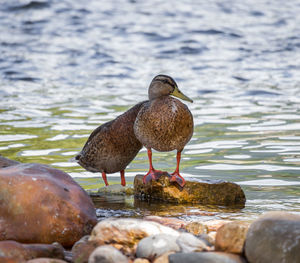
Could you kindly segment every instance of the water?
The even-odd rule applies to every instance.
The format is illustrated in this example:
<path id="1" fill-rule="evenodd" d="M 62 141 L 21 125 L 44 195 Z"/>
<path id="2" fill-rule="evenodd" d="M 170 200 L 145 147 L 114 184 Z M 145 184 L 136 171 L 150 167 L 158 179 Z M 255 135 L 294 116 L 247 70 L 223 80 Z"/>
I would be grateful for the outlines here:
<path id="1" fill-rule="evenodd" d="M 251 219 L 268 210 L 282 210 L 300 213 L 300 58 L 300 4 L 297 0 L 287 1 L 212 1 L 200 2 L 189 0 L 174 4 L 170 1 L 99 1 L 53 0 L 41 0 L 0 1 L 0 154 L 19 161 L 45 163 L 70 173 L 85 189 L 92 190 L 104 185 L 99 175 L 85 172 L 83 168 L 69 161 L 81 148 L 92 130 L 101 124 L 114 118 L 133 105 L 147 98 L 147 88 L 152 78 L 160 72 L 174 77 L 182 91 L 195 101 L 188 105 L 194 115 L 195 131 L 192 139 L 183 152 L 181 170 L 185 178 L 223 179 L 236 182 L 242 186 L 247 196 L 247 206 L 241 210 L 195 206 L 171 206 L 159 204 L 142 204 L 130 198 L 106 198 L 97 202 L 99 216 L 141 216 L 149 214 L 169 215 L 169 211 L 175 211 L 171 214 L 191 221 L 201 217 L 210 218 Z M 135 173 L 145 173 L 148 168 L 146 153 L 143 149 L 128 168 L 127 182 L 131 184 Z M 154 152 L 154 163 L 156 167 L 172 171 L 175 167 L 175 152 L 162 153 Z M 120 183 L 118 173 L 108 177 L 109 183 Z"/>

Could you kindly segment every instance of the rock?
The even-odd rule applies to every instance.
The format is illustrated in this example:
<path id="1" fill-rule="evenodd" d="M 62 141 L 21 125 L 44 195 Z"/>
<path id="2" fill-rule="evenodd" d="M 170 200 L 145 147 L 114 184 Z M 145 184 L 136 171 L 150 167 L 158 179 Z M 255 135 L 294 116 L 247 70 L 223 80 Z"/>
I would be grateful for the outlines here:
<path id="1" fill-rule="evenodd" d="M 25 262 L 24 260 L 20 260 L 4 257 L 0 256 L 0 262 L 3 263 L 23 263 Z"/>
<path id="2" fill-rule="evenodd" d="M 209 263 L 246 263 L 245 259 L 238 255 L 221 252 L 194 252 L 192 253 L 178 253 L 169 255 L 169 263 L 183 263 L 181 262 L 188 263 L 202 262 Z"/>
<path id="3" fill-rule="evenodd" d="M 207 221 L 203 221 L 203 224 L 206 226 L 207 230 L 208 233 L 214 231 L 216 231 L 225 224 L 232 222 L 233 221 L 225 220 L 211 220 Z"/>
<path id="4" fill-rule="evenodd" d="M 234 183 L 222 181 L 203 181 L 199 182 L 193 181 L 187 181 L 184 187 L 182 188 L 176 183 L 170 181 L 168 176 L 164 174 L 156 181 L 152 181 L 146 184 L 143 183 L 143 175 L 137 175 L 134 180 L 134 193 L 137 198 L 147 200 L 160 200 L 173 203 L 192 203 L 216 205 L 235 206 L 244 207 L 246 199 L 243 191 L 240 186 Z"/>
<path id="5" fill-rule="evenodd" d="M 191 233 L 195 235 L 197 235 L 206 234 L 207 232 L 207 225 L 206 227 L 203 223 L 199 222 L 190 222 L 192 223 L 188 223 L 185 227 L 186 230 Z"/>
<path id="6" fill-rule="evenodd" d="M 208 236 L 208 242 L 213 245 L 215 245 L 215 241 L 217 232 L 216 231 L 213 231 L 209 232 L 207 236 Z"/>
<path id="7" fill-rule="evenodd" d="M 242 254 L 247 232 L 249 227 L 249 224 L 245 222 L 241 222 L 235 221 L 237 222 L 233 222 L 225 224 L 219 228 L 216 235 L 215 244 L 215 250 L 218 251 L 222 251 L 231 253 L 235 253 Z"/>
<path id="8" fill-rule="evenodd" d="M 140 258 L 136 258 L 133 262 L 134 263 L 149 263 L 151 262 L 147 259 Z"/>
<path id="9" fill-rule="evenodd" d="M 4 157 L 0 154 L 0 168 L 3 168 L 15 165 L 20 164 L 19 162 L 12 160 L 8 159 Z"/>
<path id="10" fill-rule="evenodd" d="M 87 235 L 83 237 L 73 245 L 71 253 L 72 255 L 72 261 L 76 263 L 88 263 L 88 260 L 90 255 L 98 246 L 97 242 L 93 241 L 89 241 L 89 235 Z"/>
<path id="11" fill-rule="evenodd" d="M 127 186 L 123 186 L 119 184 L 113 184 L 111 185 L 107 185 L 109 186 L 102 187 L 98 189 L 98 195 L 101 194 L 122 195 L 133 195 L 134 193 L 134 191 L 132 187 Z"/>
<path id="12" fill-rule="evenodd" d="M 164 226 L 155 222 L 138 219 L 128 218 L 123 219 L 107 219 L 100 222 L 95 226 L 88 241 L 95 241 L 98 245 L 111 244 L 118 244 L 122 246 L 121 250 L 124 254 L 129 255 L 134 253 L 138 242 L 145 237 L 152 235 L 163 233 L 175 236 L 179 236 L 179 232 L 169 227 Z"/>
<path id="13" fill-rule="evenodd" d="M 166 234 L 156 234 L 158 235 L 154 235 L 147 237 L 143 238 L 138 244 L 136 252 L 136 256 L 139 258 L 146 258 L 151 261 L 167 252 L 176 251 L 174 252 L 180 251 L 180 248 L 176 241 L 178 236 L 174 236 Z"/>
<path id="14" fill-rule="evenodd" d="M 66 261 L 58 259 L 46 258 L 39 258 L 31 260 L 30 260 L 25 263 L 67 263 Z"/>
<path id="15" fill-rule="evenodd" d="M 255 220 L 250 226 L 246 237 L 245 246 L 245 251 L 246 257 L 250 263 L 272 262 L 273 263 L 281 262 L 294 263 L 299 262 L 300 258 L 300 215 L 284 212 L 269 212 Z"/>
<path id="16" fill-rule="evenodd" d="M 58 244 L 47 245 L 45 244 L 22 244 L 15 241 L 1 241 L 0 244 L 0 256 L 13 259 L 14 260 L 19 261 L 23 261 L 41 257 L 64 259 L 64 250 L 62 246 Z"/>
<path id="17" fill-rule="evenodd" d="M 173 252 L 169 252 L 165 253 L 154 260 L 153 263 L 169 263 L 169 255 L 175 253 Z"/>
<path id="18" fill-rule="evenodd" d="M 125 256 L 117 249 L 112 246 L 106 245 L 105 246 L 101 246 L 95 249 L 92 253 L 89 258 L 88 263 L 127 263 L 129 262 L 126 256 Z"/>
<path id="19" fill-rule="evenodd" d="M 189 233 L 181 233 L 179 237 L 178 237 L 176 241 L 180 248 L 181 252 L 186 253 L 191 252 L 195 252 L 206 251 L 210 249 L 207 245 L 206 242 L 200 239 Z"/>
<path id="20" fill-rule="evenodd" d="M 156 222 L 166 226 L 170 227 L 174 229 L 178 229 L 185 228 L 186 222 L 182 220 L 176 218 L 172 218 L 156 216 L 147 216 L 143 218 L 145 219 L 143 220 L 147 220 Z"/>
<path id="21" fill-rule="evenodd" d="M 19 164 L 0 169 L 0 201 L 0 222 L 0 240 L 15 240 L 24 243 L 47 243 L 58 242 L 67 247 L 71 246 L 84 235 L 89 234 L 93 227 L 97 222 L 95 210 L 93 203 L 85 191 L 67 174 L 59 170 L 50 167 L 45 165 L 29 163 L 27 164 Z"/>

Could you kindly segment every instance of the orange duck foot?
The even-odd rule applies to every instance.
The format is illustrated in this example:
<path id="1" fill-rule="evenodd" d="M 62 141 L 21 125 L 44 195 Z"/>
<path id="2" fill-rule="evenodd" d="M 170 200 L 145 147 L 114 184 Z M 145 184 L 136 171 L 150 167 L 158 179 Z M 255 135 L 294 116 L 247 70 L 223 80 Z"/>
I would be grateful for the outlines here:
<path id="1" fill-rule="evenodd" d="M 145 184 L 151 181 L 152 180 L 158 180 L 165 172 L 158 170 L 153 169 L 149 171 L 143 178 L 143 183 Z"/>
<path id="2" fill-rule="evenodd" d="M 185 183 L 185 181 L 183 177 L 178 173 L 180 172 L 175 172 L 171 174 L 170 178 L 170 182 L 175 182 L 181 186 L 182 187 L 184 187 Z"/>

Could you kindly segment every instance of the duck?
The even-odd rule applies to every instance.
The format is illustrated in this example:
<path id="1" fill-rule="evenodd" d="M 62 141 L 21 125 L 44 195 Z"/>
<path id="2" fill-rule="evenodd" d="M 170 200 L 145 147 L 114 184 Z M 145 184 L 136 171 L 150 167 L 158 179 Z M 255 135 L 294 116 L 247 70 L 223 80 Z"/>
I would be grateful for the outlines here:
<path id="1" fill-rule="evenodd" d="M 107 175 L 113 173 L 120 172 L 121 182 L 121 186 L 126 186 L 125 173 L 125 169 L 129 163 L 133 160 L 142 147 L 142 143 L 136 138 L 133 128 L 135 120 L 140 109 L 146 101 L 144 101 L 137 104 L 113 120 L 103 124 L 97 128 L 92 132 L 79 154 L 75 155 L 75 160 L 84 168 L 88 171 L 96 173 L 97 172 L 101 172 L 103 180 L 106 186 L 108 186 Z"/>
<path id="2" fill-rule="evenodd" d="M 182 93 L 179 89 L 174 79 L 167 75 L 160 74 L 153 78 L 148 89 L 148 94 L 149 100 L 142 104 L 134 123 L 134 133 L 136 137 L 143 145 L 147 149 L 147 153 L 149 162 L 149 171 L 143 178 L 144 185 L 152 180 L 157 180 L 165 173 L 162 171 L 154 169 L 152 161 L 152 149 L 161 152 L 165 152 L 177 150 L 176 158 L 177 162 L 175 171 L 171 174 L 168 174 L 171 182 L 175 182 L 183 188 L 185 184 L 184 178 L 180 175 L 179 168 L 182 150 L 192 137 L 194 128 L 193 118 L 192 114 L 186 105 L 174 97 L 176 97 L 186 101 L 192 102 L 194 101 Z"/>

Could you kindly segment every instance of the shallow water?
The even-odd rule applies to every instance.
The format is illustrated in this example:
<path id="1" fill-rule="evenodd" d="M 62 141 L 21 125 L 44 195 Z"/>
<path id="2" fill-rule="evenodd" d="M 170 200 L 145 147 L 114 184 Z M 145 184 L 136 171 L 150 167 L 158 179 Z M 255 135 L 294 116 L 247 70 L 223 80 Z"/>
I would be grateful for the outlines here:
<path id="1" fill-rule="evenodd" d="M 195 131 L 192 139 L 183 152 L 181 167 L 182 174 L 186 177 L 229 180 L 240 184 L 246 193 L 247 203 L 245 209 L 237 210 L 191 206 L 170 206 L 158 204 L 141 204 L 131 199 L 119 198 L 97 201 L 99 215 L 140 216 L 147 214 L 157 214 L 167 215 L 171 208 L 173 215 L 190 220 L 205 216 L 211 218 L 251 219 L 266 211 L 273 210 L 284 210 L 300 213 L 300 47 L 300 3 L 296 1 L 250 1 L 246 3 L 233 1 L 207 1 L 203 4 L 188 0 L 172 5 L 172 1 L 91 1 L 87 4 L 77 0 L 45 1 L 12 0 L 0 5 L 0 154 L 19 161 L 45 163 L 68 172 L 86 189 L 92 190 L 104 185 L 98 174 L 88 173 L 75 163 L 69 161 L 81 148 L 92 130 L 101 124 L 114 118 L 133 105 L 147 98 L 147 88 L 152 78 L 160 72 L 174 77 L 182 91 L 194 100 L 193 104 L 187 103 L 194 116 Z M 127 181 L 131 185 L 135 173 L 145 173 L 148 168 L 146 151 L 142 150 L 128 168 Z M 175 152 L 163 153 L 154 152 L 154 163 L 157 168 L 172 171 L 175 167 Z M 108 176 L 110 183 L 120 183 L 119 174 Z"/>

